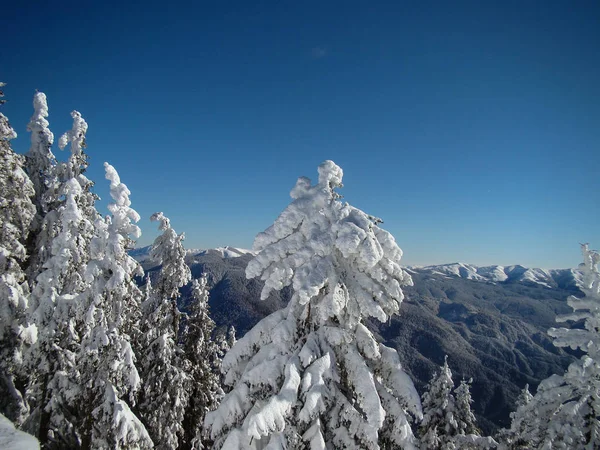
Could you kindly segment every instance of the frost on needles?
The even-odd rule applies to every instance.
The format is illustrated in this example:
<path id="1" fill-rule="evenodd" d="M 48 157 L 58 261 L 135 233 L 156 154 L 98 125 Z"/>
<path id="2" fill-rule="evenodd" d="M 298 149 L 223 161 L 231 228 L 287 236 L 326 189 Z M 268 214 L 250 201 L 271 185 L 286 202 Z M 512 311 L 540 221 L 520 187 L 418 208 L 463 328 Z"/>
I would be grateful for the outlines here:
<path id="1" fill-rule="evenodd" d="M 319 182 L 314 185 L 305 177 L 300 177 L 291 192 L 292 201 L 271 227 L 257 236 L 253 247 L 258 254 L 246 267 L 247 278 L 258 277 L 266 283 L 260 297 L 265 300 L 272 291 L 291 285 L 294 293 L 287 307 L 266 317 L 234 345 L 223 360 L 225 383 L 232 387 L 217 410 L 208 414 L 205 423 L 218 448 L 303 448 L 415 448 L 417 444 L 410 427 L 411 420 L 422 418 L 420 399 L 395 350 L 378 343 L 363 321 L 371 317 L 383 322 L 398 312 L 403 296 L 401 286 L 412 284 L 412 278 L 398 266 L 402 253 L 391 234 L 377 226 L 380 221 L 341 201 L 335 189 L 342 186 L 342 169 L 330 160 L 319 165 Z"/>

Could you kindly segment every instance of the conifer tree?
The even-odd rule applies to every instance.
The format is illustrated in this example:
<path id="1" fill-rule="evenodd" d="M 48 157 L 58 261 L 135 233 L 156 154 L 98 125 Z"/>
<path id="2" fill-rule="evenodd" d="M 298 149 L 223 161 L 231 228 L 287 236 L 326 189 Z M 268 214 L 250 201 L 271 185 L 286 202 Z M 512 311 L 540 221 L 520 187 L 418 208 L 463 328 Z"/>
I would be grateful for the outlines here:
<path id="1" fill-rule="evenodd" d="M 0 293 L 0 412 L 20 426 L 28 413 L 28 406 L 24 396 L 26 377 L 22 367 L 24 345 L 31 345 L 36 339 L 36 328 L 29 323 L 27 311 L 29 290 L 23 269 L 28 256 L 26 246 L 30 226 L 36 211 L 32 201 L 34 194 L 33 185 L 24 171 L 24 158 L 14 152 L 10 145 L 10 140 L 15 138 L 16 134 L 5 116 L 0 112 Z M 5 102 L 0 90 L 0 104 Z M 5 83 L 0 83 L 1 88 Z"/>
<path id="2" fill-rule="evenodd" d="M 203 432 L 202 426 L 207 412 L 216 409 L 223 395 L 219 380 L 223 347 L 228 344 L 224 339 L 219 347 L 219 340 L 212 340 L 215 324 L 209 315 L 208 305 L 209 293 L 207 287 L 207 277 L 205 273 L 198 279 L 194 279 L 192 283 L 192 301 L 189 306 L 185 330 L 183 337 L 183 346 L 187 358 L 190 364 L 190 373 L 192 380 L 189 405 L 185 415 L 184 428 L 186 432 L 186 441 L 194 448 L 205 448 L 210 445 L 210 441 Z"/>
<path id="3" fill-rule="evenodd" d="M 82 336 L 81 350 L 77 356 L 80 384 L 84 388 L 75 402 L 79 409 L 78 416 L 81 420 L 79 427 L 83 448 L 151 448 L 153 444 L 145 427 L 132 411 L 141 383 L 131 342 L 139 336 L 140 306 L 142 294 L 134 281 L 133 276 L 143 274 L 142 267 L 126 252 L 134 247 L 130 236 L 139 237 L 141 231 L 135 224 L 139 219 L 137 212 L 130 207 L 129 190 L 121 181 L 115 169 L 105 162 L 106 177 L 110 182 L 110 194 L 113 200 L 109 205 L 110 216 L 96 221 L 95 234 L 90 246 L 91 258 L 86 270 L 86 277 L 91 284 L 79 297 L 79 318 Z"/>
<path id="4" fill-rule="evenodd" d="M 292 284 L 293 294 L 288 306 L 266 317 L 234 345 L 223 360 L 226 384 L 232 387 L 216 411 L 209 413 L 205 422 L 218 448 L 352 448 L 414 448 L 416 442 L 410 427 L 409 413 L 421 419 L 420 401 L 412 382 L 403 370 L 397 352 L 379 343 L 362 322 L 370 316 L 383 322 L 398 311 L 403 297 L 401 285 L 412 283 L 411 278 L 398 265 L 402 253 L 391 235 L 377 226 L 378 221 L 359 210 L 340 201 L 335 189 L 342 186 L 342 170 L 330 160 L 319 165 L 319 181 L 315 186 L 305 177 L 300 178 L 291 192 L 293 200 L 271 227 L 257 236 L 253 249 L 259 253 L 247 266 L 246 274 L 249 278 L 260 277 L 265 283 L 261 298 L 266 299 L 272 291 Z"/>
<path id="5" fill-rule="evenodd" d="M 51 242 L 55 234 L 55 223 L 57 219 L 55 213 L 58 199 L 57 186 L 56 159 L 50 148 L 54 141 L 54 134 L 49 130 L 47 97 L 43 92 L 36 92 L 33 101 L 34 113 L 27 128 L 31 135 L 31 147 L 26 156 L 26 171 L 33 184 L 35 194 L 33 200 L 36 209 L 36 213 L 31 228 L 30 239 L 27 245 L 30 256 L 28 262 L 27 272 L 30 285 L 34 283 L 37 276 L 41 271 L 46 261 L 50 256 Z"/>
<path id="6" fill-rule="evenodd" d="M 58 196 L 65 199 L 56 205 L 58 209 L 50 211 L 55 218 L 55 235 L 52 240 L 48 257 L 41 272 L 36 278 L 32 294 L 33 319 L 39 331 L 39 339 L 29 358 L 32 385 L 30 394 L 40 418 L 31 416 L 28 429 L 36 435 L 44 446 L 72 447 L 77 442 L 75 410 L 68 403 L 78 389 L 76 381 L 69 374 L 75 373 L 75 356 L 79 350 L 80 339 L 76 323 L 77 295 L 83 292 L 90 284 L 86 282 L 84 271 L 89 261 L 90 247 L 94 232 L 94 223 L 99 217 L 94 205 L 95 197 L 91 192 L 91 183 L 82 173 L 86 166 L 79 161 L 86 159 L 82 150 L 88 125 L 77 111 L 71 113 L 74 119 L 73 128 L 61 138 L 61 148 L 71 142 L 71 153 L 68 162 L 55 167 L 61 178 L 57 185 Z"/>
<path id="7" fill-rule="evenodd" d="M 141 375 L 144 381 L 139 402 L 140 417 L 145 424 L 156 447 L 163 449 L 177 448 L 183 438 L 184 430 L 182 425 L 189 398 L 191 378 L 186 371 L 187 365 L 183 352 L 178 348 L 176 341 L 179 330 L 180 314 L 177 307 L 180 288 L 189 282 L 191 275 L 189 268 L 185 263 L 185 251 L 182 244 L 184 234 L 178 235 L 171 226 L 169 219 L 161 213 L 155 213 L 150 219 L 159 222 L 159 229 L 164 232 L 156 238 L 151 251 L 154 260 L 162 265 L 156 281 L 143 305 L 142 346 L 140 357 Z"/>
<path id="8" fill-rule="evenodd" d="M 422 399 L 423 413 L 423 419 L 420 426 L 421 442 L 421 448 L 425 450 L 435 450 L 442 449 L 448 442 L 450 438 L 458 433 L 458 424 L 455 416 L 456 406 L 455 398 L 452 392 L 454 385 L 452 378 L 452 373 L 448 365 L 446 356 L 444 363 L 439 372 L 435 374 L 427 387 Z"/>
<path id="9" fill-rule="evenodd" d="M 468 380 L 469 381 L 463 379 L 459 385 L 454 391 L 455 405 L 454 417 L 457 424 L 457 434 L 464 435 L 475 435 L 479 436 L 480 432 L 477 426 L 475 416 L 471 409 L 471 405 L 473 402 L 470 390 L 472 379 Z"/>
<path id="10" fill-rule="evenodd" d="M 516 411 L 510 412 L 511 424 L 511 429 L 501 429 L 498 435 L 500 441 L 504 443 L 509 450 L 525 450 L 529 448 L 533 438 L 530 434 L 531 430 L 531 424 L 536 422 L 536 418 L 530 415 L 536 411 L 529 411 L 527 405 L 533 400 L 533 396 L 529 390 L 529 386 L 527 383 L 525 388 L 521 391 L 515 403 Z M 523 411 L 528 411 L 529 417 L 522 415 Z"/>
<path id="11" fill-rule="evenodd" d="M 550 328 L 549 333 L 554 339 L 554 344 L 559 347 L 569 347 L 584 352 L 580 359 L 571 364 L 563 376 L 553 375 L 540 383 L 536 393 L 528 402 L 524 402 L 514 414 L 510 432 L 517 444 L 523 443 L 532 449 L 583 449 L 600 448 L 600 274 L 597 267 L 600 260 L 600 254 L 589 249 L 588 244 L 581 244 L 584 262 L 580 265 L 583 275 L 583 281 L 581 289 L 585 295 L 583 298 L 569 297 L 568 302 L 575 312 L 557 317 L 557 321 L 583 321 L 584 329 Z"/>

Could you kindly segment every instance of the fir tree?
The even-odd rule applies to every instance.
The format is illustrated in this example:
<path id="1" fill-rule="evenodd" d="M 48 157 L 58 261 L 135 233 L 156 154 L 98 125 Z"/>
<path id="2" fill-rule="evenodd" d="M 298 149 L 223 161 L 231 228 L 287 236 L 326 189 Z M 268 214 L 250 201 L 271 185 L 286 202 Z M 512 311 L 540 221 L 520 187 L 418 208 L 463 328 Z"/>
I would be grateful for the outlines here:
<path id="1" fill-rule="evenodd" d="M 184 260 L 185 252 L 182 243 L 184 236 L 176 233 L 171 226 L 169 220 L 161 213 L 155 213 L 150 219 L 159 222 L 159 229 L 164 232 L 156 238 L 151 251 L 154 260 L 162 265 L 155 283 L 143 305 L 144 316 L 141 335 L 142 351 L 140 358 L 141 374 L 144 381 L 139 404 L 140 417 L 145 424 L 156 447 L 164 449 L 178 448 L 184 433 L 182 424 L 189 399 L 190 384 L 191 380 L 186 370 L 186 363 L 183 353 L 176 345 L 176 340 L 179 330 L 180 315 L 177 306 L 180 288 L 189 282 L 191 274 Z"/>
<path id="2" fill-rule="evenodd" d="M 466 435 L 480 435 L 480 432 L 477 426 L 475 416 L 471 409 L 471 405 L 473 402 L 470 390 L 472 379 L 468 380 L 469 381 L 463 379 L 459 385 L 454 391 L 455 405 L 454 417 L 457 424 L 457 434 Z"/>
<path id="3" fill-rule="evenodd" d="M 342 170 L 330 160 L 319 165 L 319 182 L 313 186 L 308 178 L 300 178 L 291 193 L 293 200 L 271 227 L 256 237 L 254 248 L 259 254 L 248 264 L 246 273 L 249 278 L 260 277 L 265 283 L 261 298 L 266 299 L 271 292 L 292 284 L 294 293 L 287 307 L 266 317 L 234 345 L 223 360 L 226 384 L 232 387 L 216 411 L 208 414 L 205 422 L 218 448 L 320 448 L 414 448 L 415 440 L 410 427 L 408 412 L 419 419 L 421 415 L 420 401 L 412 382 L 403 370 L 396 351 L 378 343 L 363 323 L 364 318 L 373 317 L 383 322 L 398 311 L 403 297 L 401 285 L 411 283 L 411 279 L 398 265 L 402 253 L 391 235 L 377 226 L 377 221 L 356 208 L 341 202 L 334 189 L 341 186 Z"/>
<path id="4" fill-rule="evenodd" d="M 29 256 L 27 271 L 30 284 L 34 283 L 38 274 L 42 271 L 46 261 L 50 256 L 51 242 L 55 234 L 55 223 L 57 219 L 55 213 L 58 199 L 57 186 L 56 159 L 50 148 L 54 141 L 54 134 L 49 130 L 47 98 L 43 92 L 37 92 L 34 96 L 33 102 L 34 112 L 27 129 L 31 134 L 31 147 L 26 156 L 26 171 L 33 184 L 35 194 L 33 200 L 36 210 L 36 214 L 32 223 L 30 236 L 31 238 L 27 244 Z"/>
<path id="5" fill-rule="evenodd" d="M 224 340 L 212 340 L 215 324 L 209 315 L 208 305 L 209 293 L 207 287 L 207 277 L 205 273 L 200 278 L 193 280 L 191 293 L 192 299 L 188 309 L 186 325 L 183 335 L 183 346 L 187 358 L 190 364 L 190 374 L 192 378 L 192 388 L 184 426 L 186 433 L 186 442 L 193 448 L 205 448 L 210 446 L 210 441 L 203 432 L 202 426 L 207 412 L 215 410 L 223 396 L 219 378 L 221 366 L 222 353 L 228 343 Z"/>
<path id="6" fill-rule="evenodd" d="M 442 449 L 448 442 L 450 438 L 458 433 L 458 424 L 455 416 L 456 406 L 455 398 L 452 392 L 454 385 L 452 378 L 452 373 L 448 365 L 446 356 L 444 363 L 439 372 L 435 374 L 427 387 L 422 399 L 423 413 L 423 419 L 420 426 L 421 444 L 421 448 L 425 450 L 435 450 Z"/>
<path id="7" fill-rule="evenodd" d="M 529 436 L 531 431 L 530 425 L 536 422 L 535 418 L 530 415 L 536 412 L 528 409 L 527 405 L 533 400 L 533 396 L 529 390 L 529 386 L 527 383 L 525 387 L 520 393 L 515 404 L 517 410 L 510 413 L 511 423 L 511 429 L 501 429 L 498 435 L 499 440 L 505 444 L 508 449 L 513 450 L 525 450 L 530 448 L 530 444 L 533 440 L 533 436 Z M 526 410 L 530 417 L 526 417 L 522 413 Z"/>
<path id="8" fill-rule="evenodd" d="M 549 333 L 554 339 L 554 344 L 559 347 L 568 347 L 581 350 L 584 354 L 580 359 L 570 365 L 563 376 L 554 375 L 541 382 L 534 397 L 521 405 L 514 414 L 510 432 L 516 449 L 522 443 L 532 449 L 585 449 L 600 448 L 600 274 L 597 266 L 600 261 L 600 254 L 589 249 L 588 244 L 582 244 L 584 263 L 580 266 L 583 273 L 583 285 L 581 289 L 585 295 L 583 298 L 569 297 L 568 302 L 575 312 L 557 317 L 559 322 L 570 321 L 583 321 L 584 329 L 550 328 Z"/>
<path id="9" fill-rule="evenodd" d="M 32 305 L 35 309 L 34 320 L 39 330 L 39 339 L 29 359 L 32 376 L 32 395 L 40 417 L 31 417 L 28 426 L 45 446 L 71 447 L 78 441 L 74 409 L 68 405 L 78 390 L 76 380 L 70 375 L 76 372 L 75 356 L 79 350 L 80 339 L 76 323 L 76 297 L 90 285 L 85 279 L 84 271 L 89 261 L 90 247 L 94 232 L 94 223 L 99 217 L 94 205 L 95 197 L 91 192 L 91 183 L 82 173 L 86 166 L 79 161 L 85 160 L 82 149 L 84 144 L 87 125 L 79 113 L 75 111 L 71 114 L 74 119 L 73 129 L 61 138 L 61 148 L 71 142 L 71 155 L 67 163 L 58 166 L 57 171 L 65 178 L 58 183 L 57 190 L 60 198 L 65 198 L 58 205 L 57 210 L 51 212 L 55 218 L 55 235 L 51 243 L 49 256 L 35 282 L 32 294 Z"/>
<path id="10" fill-rule="evenodd" d="M 83 448 L 149 448 L 153 445 L 146 429 L 132 411 L 141 382 L 135 363 L 136 357 L 131 344 L 133 339 L 139 338 L 140 304 L 142 294 L 132 278 L 136 275 L 141 276 L 143 272 L 138 263 L 126 253 L 134 246 L 130 236 L 139 237 L 141 231 L 135 224 L 139 219 L 137 212 L 130 207 L 130 192 L 113 167 L 105 163 L 106 177 L 110 182 L 110 192 L 113 202 L 108 205 L 111 216 L 95 221 L 95 235 L 90 246 L 90 259 L 85 274 L 91 285 L 79 296 L 79 317 L 82 336 L 81 350 L 77 356 L 80 384 L 84 388 L 76 401 L 79 410 L 78 416 L 81 420 L 79 426 Z"/>
<path id="11" fill-rule="evenodd" d="M 32 201 L 34 194 L 33 185 L 24 171 L 24 158 L 14 153 L 10 145 L 10 140 L 15 138 L 16 134 L 4 115 L 0 113 L 0 191 L 0 412 L 19 425 L 23 422 L 28 412 L 28 406 L 24 395 L 26 380 L 26 375 L 23 369 L 23 346 L 34 344 L 38 330 L 28 322 L 28 287 L 23 269 L 28 256 L 25 244 L 29 233 L 29 228 L 36 211 Z M 0 103 L 4 103 L 2 92 L 0 90 Z"/>

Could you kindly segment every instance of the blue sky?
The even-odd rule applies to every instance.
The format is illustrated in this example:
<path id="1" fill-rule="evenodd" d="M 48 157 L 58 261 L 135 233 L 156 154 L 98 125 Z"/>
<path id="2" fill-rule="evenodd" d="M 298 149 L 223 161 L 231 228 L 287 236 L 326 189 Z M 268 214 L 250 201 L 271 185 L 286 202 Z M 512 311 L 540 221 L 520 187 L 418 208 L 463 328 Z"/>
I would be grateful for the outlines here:
<path id="1" fill-rule="evenodd" d="M 176 2 L 20 2 L 4 4 L 0 75 L 8 101 L 3 110 L 20 136 L 14 143 L 15 150 L 26 153 L 30 140 L 25 128 L 32 111 L 31 99 L 36 88 L 48 94 L 51 128 L 57 137 L 70 127 L 70 111 L 77 108 L 89 122 L 88 149 L 92 164 L 89 173 L 105 206 L 109 192 L 101 164 L 106 160 L 114 165 L 132 192 L 133 207 L 143 216 L 141 246 L 150 243 L 157 233 L 147 217 L 162 209 L 178 232 L 185 231 L 187 247 L 251 246 L 254 236 L 268 226 L 289 202 L 289 191 L 301 174 L 316 179 L 316 168 L 324 159 L 332 159 L 345 170 L 343 194 L 348 202 L 382 219 L 405 253 L 405 264 L 430 264 L 460 261 L 478 264 L 521 264 L 540 267 L 573 267 L 580 261 L 579 241 L 600 248 L 600 3 L 591 1 L 355 2 L 272 1 Z"/>

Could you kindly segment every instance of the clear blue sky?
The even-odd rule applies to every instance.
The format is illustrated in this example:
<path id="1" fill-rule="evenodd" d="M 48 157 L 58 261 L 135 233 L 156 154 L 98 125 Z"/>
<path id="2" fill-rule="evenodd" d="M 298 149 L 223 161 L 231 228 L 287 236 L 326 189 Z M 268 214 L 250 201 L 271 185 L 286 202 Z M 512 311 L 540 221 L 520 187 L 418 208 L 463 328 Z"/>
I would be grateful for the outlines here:
<path id="1" fill-rule="evenodd" d="M 69 111 L 77 108 L 89 122 L 88 147 L 92 165 L 89 173 L 105 206 L 109 191 L 102 170 L 103 160 L 112 163 L 131 190 L 133 206 L 143 216 L 141 245 L 149 244 L 157 232 L 147 218 L 155 211 L 165 211 L 177 231 L 185 231 L 187 247 L 251 246 L 254 236 L 272 223 L 289 201 L 289 191 L 299 175 L 315 178 L 317 165 L 330 158 L 344 168 L 346 186 L 341 192 L 349 203 L 383 219 L 405 253 L 405 264 L 428 264 L 460 261 L 478 264 L 521 264 L 540 267 L 573 267 L 580 261 L 578 242 L 587 241 L 600 248 L 600 1 L 353 2 L 293 1 L 157 2 L 9 2 L 2 6 L 1 80 L 7 82 L 5 113 L 19 134 L 14 146 L 18 152 L 26 152 L 30 141 L 25 128 L 32 111 L 31 100 L 36 88 L 48 94 L 51 128 L 57 137 L 70 127 Z"/>

